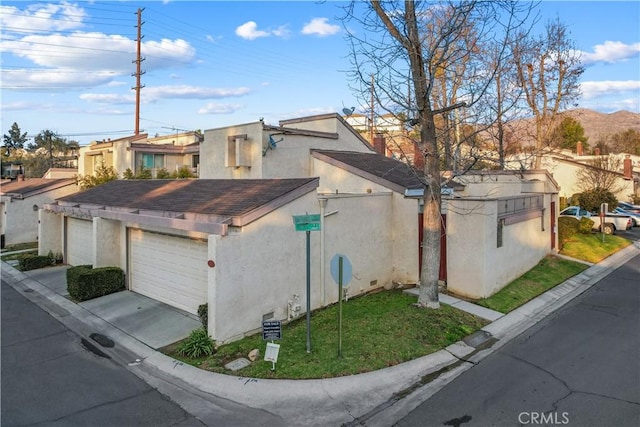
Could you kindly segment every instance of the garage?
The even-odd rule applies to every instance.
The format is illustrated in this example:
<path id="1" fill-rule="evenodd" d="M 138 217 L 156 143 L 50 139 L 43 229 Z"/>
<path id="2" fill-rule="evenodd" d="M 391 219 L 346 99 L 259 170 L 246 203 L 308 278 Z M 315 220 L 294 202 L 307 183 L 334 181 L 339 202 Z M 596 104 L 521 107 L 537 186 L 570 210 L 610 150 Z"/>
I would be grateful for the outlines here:
<path id="1" fill-rule="evenodd" d="M 66 263 L 73 265 L 93 265 L 93 223 L 91 221 L 68 217 L 66 229 Z"/>
<path id="2" fill-rule="evenodd" d="M 130 287 L 133 291 L 165 303 L 193 314 L 197 314 L 198 306 L 207 302 L 207 243 L 203 241 L 130 228 L 129 233 L 129 272 Z"/>

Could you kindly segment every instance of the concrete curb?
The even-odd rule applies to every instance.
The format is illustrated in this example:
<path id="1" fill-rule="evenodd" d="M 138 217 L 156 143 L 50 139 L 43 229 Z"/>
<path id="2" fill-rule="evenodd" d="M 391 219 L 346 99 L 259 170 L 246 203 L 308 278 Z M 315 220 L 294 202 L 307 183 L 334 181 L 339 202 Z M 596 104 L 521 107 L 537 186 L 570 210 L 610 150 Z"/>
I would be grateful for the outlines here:
<path id="1" fill-rule="evenodd" d="M 2 274 L 12 286 L 80 335 L 88 336 L 91 332 L 100 331 L 113 339 L 121 350 L 108 353 L 142 378 L 159 373 L 170 379 L 188 384 L 200 393 L 236 402 L 274 414 L 296 425 L 332 425 L 353 423 L 367 420 L 367 425 L 388 425 L 413 410 L 416 406 L 456 377 L 495 351 L 511 339 L 560 308 L 595 284 L 610 272 L 640 253 L 640 243 L 635 243 L 575 276 L 508 314 L 497 319 L 482 329 L 498 340 L 491 348 L 478 351 L 462 342 L 455 343 L 447 348 L 415 360 L 380 370 L 352 376 L 315 380 L 269 380 L 211 373 L 182 363 L 153 350 L 80 306 L 57 294 L 2 261 Z M 426 383 L 424 378 L 432 374 L 436 378 Z"/>

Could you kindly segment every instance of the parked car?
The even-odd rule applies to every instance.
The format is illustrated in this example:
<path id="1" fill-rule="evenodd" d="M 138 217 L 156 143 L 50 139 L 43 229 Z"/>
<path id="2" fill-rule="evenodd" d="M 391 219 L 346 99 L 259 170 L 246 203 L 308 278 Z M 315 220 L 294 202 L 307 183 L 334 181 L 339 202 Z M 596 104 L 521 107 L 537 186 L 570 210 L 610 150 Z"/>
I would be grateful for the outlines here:
<path id="1" fill-rule="evenodd" d="M 601 217 L 597 214 L 593 214 L 578 206 L 570 206 L 561 211 L 559 215 L 562 216 L 568 216 L 573 217 L 579 220 L 584 217 L 588 218 L 594 222 L 592 229 L 597 231 L 601 231 L 607 234 L 613 234 L 619 230 L 627 230 L 631 228 L 633 223 L 631 217 L 627 215 L 623 215 L 607 212 L 604 218 L 603 224 L 601 224 Z"/>
<path id="2" fill-rule="evenodd" d="M 635 213 L 640 214 L 640 205 L 636 205 L 625 202 L 618 202 L 618 208 L 620 208 L 628 212 L 632 212 Z"/>
<path id="3" fill-rule="evenodd" d="M 617 214 L 623 215 L 630 216 L 632 220 L 632 226 L 636 227 L 640 225 L 640 210 L 637 212 L 630 211 L 617 207 L 613 212 Z"/>

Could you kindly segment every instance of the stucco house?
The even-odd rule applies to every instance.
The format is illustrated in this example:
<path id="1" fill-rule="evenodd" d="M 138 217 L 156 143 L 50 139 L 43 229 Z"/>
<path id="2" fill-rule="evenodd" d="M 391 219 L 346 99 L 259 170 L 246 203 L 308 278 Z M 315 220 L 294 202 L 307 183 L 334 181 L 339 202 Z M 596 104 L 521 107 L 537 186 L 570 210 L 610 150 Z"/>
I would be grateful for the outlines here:
<path id="1" fill-rule="evenodd" d="M 476 299 L 488 297 L 533 267 L 546 255 L 557 252 L 557 217 L 559 209 L 558 195 L 559 185 L 546 170 L 534 171 L 470 171 L 453 179 L 463 185 L 451 194 L 443 197 L 443 222 L 446 228 L 446 253 L 447 271 L 446 286 L 449 291 L 465 297 Z"/>
<path id="2" fill-rule="evenodd" d="M 21 176 L 16 180 L 2 183 L 0 190 L 0 222 L 2 246 L 23 243 L 34 242 L 38 241 L 38 212 L 44 204 L 50 203 L 56 199 L 78 191 L 75 178 L 63 178 L 53 179 L 35 178 L 25 179 Z"/>
<path id="3" fill-rule="evenodd" d="M 110 140 L 96 141 L 89 145 L 79 148 L 78 173 L 83 176 L 93 175 L 99 166 L 113 167 L 121 178 L 128 168 L 135 174 L 143 167 L 150 170 L 154 178 L 159 170 L 164 169 L 171 173 L 183 167 L 187 167 L 194 175 L 198 175 L 199 155 L 199 146 L 203 136 L 196 132 L 187 132 L 185 133 L 175 134 L 150 138 L 147 133 Z"/>

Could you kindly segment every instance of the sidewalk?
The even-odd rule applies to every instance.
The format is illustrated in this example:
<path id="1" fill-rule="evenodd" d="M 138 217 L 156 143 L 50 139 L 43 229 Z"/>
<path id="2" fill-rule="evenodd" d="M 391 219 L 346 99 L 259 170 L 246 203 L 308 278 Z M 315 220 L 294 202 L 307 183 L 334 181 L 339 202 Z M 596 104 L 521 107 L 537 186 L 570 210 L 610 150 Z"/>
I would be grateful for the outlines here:
<path id="1" fill-rule="evenodd" d="M 195 416 L 198 409 L 193 402 L 193 393 L 199 401 L 219 401 L 223 399 L 268 412 L 274 416 L 269 425 L 277 425 L 273 420 L 282 420 L 282 425 L 318 426 L 347 424 L 386 425 L 398 415 L 425 399 L 425 385 L 441 387 L 519 334 L 588 289 L 613 270 L 640 253 L 640 243 L 637 242 L 586 270 L 508 314 L 499 316 L 489 310 L 483 315 L 496 317 L 492 322 L 465 342 L 461 341 L 430 355 L 385 369 L 348 377 L 314 380 L 266 380 L 207 372 L 174 360 L 150 348 L 103 319 L 98 317 L 3 262 L 2 267 L 2 279 L 80 335 L 88 336 L 89 331 L 98 331 L 117 342 L 116 349 L 101 349 L 178 403 Z M 475 305 L 442 297 L 442 302 L 464 309 L 475 309 Z M 482 346 L 491 338 L 497 340 L 489 349 Z M 259 419 L 254 425 L 264 424 Z"/>

